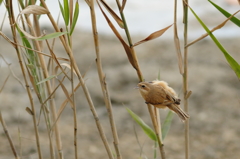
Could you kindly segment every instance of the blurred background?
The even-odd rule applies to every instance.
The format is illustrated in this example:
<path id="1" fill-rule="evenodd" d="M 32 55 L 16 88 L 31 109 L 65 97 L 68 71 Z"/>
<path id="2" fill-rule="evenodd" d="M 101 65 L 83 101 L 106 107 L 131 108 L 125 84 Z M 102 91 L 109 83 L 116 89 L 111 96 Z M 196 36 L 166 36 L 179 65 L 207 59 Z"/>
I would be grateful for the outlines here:
<path id="1" fill-rule="evenodd" d="M 239 123 L 240 117 L 239 80 L 229 66 L 223 55 L 209 37 L 208 37 L 189 47 L 189 89 L 193 92 L 189 99 L 190 129 L 190 142 L 191 158 L 208 159 L 230 158 L 235 159 L 240 157 L 240 128 Z M 124 49 L 107 24 L 102 14 L 96 5 L 98 30 L 103 67 L 110 94 L 120 142 L 120 147 L 123 158 L 139 158 L 140 154 L 149 158 L 153 157 L 153 143 L 135 123 L 127 112 L 125 107 L 130 108 L 144 120 L 150 126 L 151 120 L 146 106 L 138 91 L 134 88 L 139 82 L 135 71 L 129 63 Z M 107 137 L 111 146 L 113 147 L 107 112 L 105 108 L 97 73 L 97 68 L 95 64 L 96 59 L 91 28 L 90 10 L 84 1 L 80 1 L 80 13 L 76 31 L 73 36 L 73 51 L 82 75 L 86 72 L 85 79 Z M 24 159 L 37 158 L 31 116 L 25 111 L 25 107 L 29 107 L 29 101 L 26 91 L 16 79 L 11 75 L 0 95 L 0 108 L 5 119 L 17 148 L 22 154 Z M 182 100 L 182 77 L 179 72 L 176 53 L 173 38 L 173 28 L 169 28 L 160 38 L 135 47 L 141 69 L 146 81 L 151 81 L 157 78 L 159 73 L 161 80 L 167 81 L 176 91 Z M 162 1 L 156 0 L 128 0 L 125 9 L 125 16 L 134 42 L 140 41 L 148 35 L 173 23 L 173 1 L 166 0 Z M 107 156 L 82 90 L 77 91 L 77 103 L 79 131 L 79 158 L 90 158 L 99 159 Z M 184 159 L 184 125 L 175 114 L 170 131 L 164 141 L 167 158 Z M 237 26 L 229 22 L 221 29 L 213 33 L 234 58 L 239 62 L 240 38 L 240 32 Z M 227 19 L 207 1 L 196 0 L 190 1 L 190 5 L 209 28 L 213 28 Z M 73 123 L 71 106 L 67 106 L 60 120 L 61 135 L 63 142 L 63 150 L 65 158 L 73 158 Z M 16 54 L 13 47 L 0 36 L 0 54 L 11 64 L 11 68 L 22 83 L 23 79 Z M 206 33 L 189 11 L 189 42 Z M 0 126 L 0 159 L 13 158 L 11 150 L 2 128 Z M 239 8 L 237 1 L 215 0 L 214 2 L 231 13 L 236 12 Z M 0 57 L 0 85 L 2 86 L 10 71 L 4 61 Z M 44 124 L 39 124 L 39 130 L 41 134 L 44 156 L 48 158 L 48 143 L 43 139 L 47 136 Z M 179 0 L 178 14 L 179 38 L 183 40 L 182 7 Z M 49 33 L 53 32 L 46 15 L 42 15 L 41 28 Z M 67 57 L 61 44 L 58 40 L 53 51 L 60 57 Z M 59 13 L 55 6 L 59 4 L 55 1 L 47 1 L 50 10 L 56 20 Z M 7 16 L 6 16 L 2 32 L 11 38 Z M 58 91 L 56 104 L 59 109 L 64 97 L 64 92 Z M 2 23 L 5 11 L 3 3 L 0 7 L 0 21 Z M 117 13 L 117 7 L 114 1 L 107 0 L 107 2 Z M 169 110 L 161 110 L 161 120 L 165 118 Z M 134 131 L 136 131 L 140 145 L 139 145 Z M 38 100 L 35 95 L 34 100 L 37 104 Z M 59 25 L 64 25 L 61 19 Z"/>

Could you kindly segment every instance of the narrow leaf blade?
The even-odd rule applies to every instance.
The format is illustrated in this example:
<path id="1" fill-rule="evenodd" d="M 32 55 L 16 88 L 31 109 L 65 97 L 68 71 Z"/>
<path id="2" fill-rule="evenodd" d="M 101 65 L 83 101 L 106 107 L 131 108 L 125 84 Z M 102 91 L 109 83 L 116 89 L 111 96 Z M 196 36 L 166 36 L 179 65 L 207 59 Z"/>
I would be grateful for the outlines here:
<path id="1" fill-rule="evenodd" d="M 144 131 L 146 135 L 148 135 L 149 138 L 155 141 L 157 141 L 156 135 L 154 131 L 138 116 L 128 108 L 126 108 L 128 112 L 131 116 L 138 124 L 143 130 Z"/>
<path id="2" fill-rule="evenodd" d="M 171 111 L 169 111 L 166 118 L 165 118 L 162 128 L 162 139 L 163 141 L 169 131 L 171 126 L 172 120 L 174 116 L 174 113 Z"/>
<path id="3" fill-rule="evenodd" d="M 118 16 L 107 4 L 104 0 L 100 0 L 103 5 L 109 12 L 118 24 L 121 28 L 124 28 L 124 24 L 120 18 Z"/>
<path id="4" fill-rule="evenodd" d="M 132 49 L 128 46 L 119 33 L 112 23 L 103 10 L 101 6 L 97 0 L 97 2 L 99 7 L 105 18 L 113 32 L 122 44 L 128 57 L 129 61 L 136 70 L 137 67 L 132 54 Z"/>
<path id="5" fill-rule="evenodd" d="M 58 75 L 53 75 L 49 76 L 48 78 L 46 78 L 36 84 L 38 85 L 52 79 L 56 77 Z"/>
<path id="6" fill-rule="evenodd" d="M 79 13 L 79 5 L 78 0 L 75 5 L 74 16 L 73 17 L 73 21 L 70 31 L 70 36 L 71 36 L 73 32 L 78 19 Z"/>
<path id="7" fill-rule="evenodd" d="M 133 47 L 145 42 L 152 40 L 159 37 L 167 30 L 172 26 L 172 24 L 166 27 L 151 34 L 146 38 L 134 44 Z"/>
<path id="8" fill-rule="evenodd" d="M 193 10 L 189 7 L 191 11 L 202 26 L 212 39 L 220 50 L 221 50 L 229 64 L 236 74 L 239 79 L 240 79 L 240 66 L 235 60 L 225 49 L 217 39 L 207 27 L 197 15 Z"/>
<path id="9" fill-rule="evenodd" d="M 54 38 L 56 38 L 63 35 L 67 33 L 68 32 L 56 32 L 54 33 L 48 34 L 39 38 L 35 39 L 38 40 L 44 40 Z"/>
<path id="10" fill-rule="evenodd" d="M 64 20 L 65 22 L 65 15 L 63 7 L 61 3 L 59 2 L 61 1 L 58 1 L 59 3 L 60 10 Z"/>
<path id="11" fill-rule="evenodd" d="M 215 8 L 219 10 L 222 14 L 228 18 L 231 16 L 233 15 L 231 14 L 216 4 L 214 3 L 210 0 L 208 0 Z M 240 20 L 237 18 L 233 16 L 230 20 L 239 27 L 240 27 Z"/>
<path id="12" fill-rule="evenodd" d="M 64 18 L 66 26 L 70 25 L 69 24 L 69 16 L 70 18 L 69 9 L 68 0 L 64 0 Z"/>

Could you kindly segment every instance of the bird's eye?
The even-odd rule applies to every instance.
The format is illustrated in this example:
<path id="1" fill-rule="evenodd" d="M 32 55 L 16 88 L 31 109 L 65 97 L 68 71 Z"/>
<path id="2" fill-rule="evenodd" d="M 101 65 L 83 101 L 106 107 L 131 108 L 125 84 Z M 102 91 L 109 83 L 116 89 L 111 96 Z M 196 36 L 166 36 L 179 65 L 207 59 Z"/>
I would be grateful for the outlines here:
<path id="1" fill-rule="evenodd" d="M 140 86 L 143 88 L 145 88 L 145 85 Z"/>

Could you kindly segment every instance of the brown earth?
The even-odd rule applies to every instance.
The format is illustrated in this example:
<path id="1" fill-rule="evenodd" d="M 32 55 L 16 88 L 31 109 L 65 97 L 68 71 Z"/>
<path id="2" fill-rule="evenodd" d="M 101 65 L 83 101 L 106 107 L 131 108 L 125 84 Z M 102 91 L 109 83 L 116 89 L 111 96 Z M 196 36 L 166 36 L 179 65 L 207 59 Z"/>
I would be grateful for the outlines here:
<path id="1" fill-rule="evenodd" d="M 193 92 L 189 99 L 190 129 L 190 144 L 191 158 L 204 159 L 221 159 L 225 158 L 232 159 L 237 159 L 240 155 L 240 126 L 239 81 L 234 73 L 228 65 L 223 55 L 210 39 L 205 39 L 190 47 L 189 52 L 188 65 L 189 69 L 189 89 Z M 122 47 L 118 40 L 114 37 L 100 35 L 100 49 L 102 57 L 103 66 L 112 102 L 114 115 L 119 137 L 121 153 L 124 159 L 140 158 L 141 150 L 134 133 L 134 127 L 136 130 L 140 144 L 143 148 L 142 155 L 148 158 L 153 158 L 154 144 L 135 123 L 126 111 L 125 106 L 131 109 L 143 119 L 147 124 L 151 125 L 151 121 L 149 115 L 148 110 L 137 90 L 133 89 L 138 82 L 137 74 L 129 63 Z M 0 96 L 0 108 L 18 152 L 23 159 L 38 158 L 36 150 L 34 132 L 31 117 L 25 110 L 26 107 L 30 107 L 28 97 L 24 88 L 11 75 Z M 156 79 L 160 70 L 161 79 L 167 81 L 178 93 L 182 100 L 182 77 L 179 72 L 173 40 L 160 38 L 158 39 L 136 47 L 137 56 L 138 56 L 141 69 L 146 81 L 150 81 Z M 107 113 L 102 96 L 95 63 L 95 54 L 92 39 L 92 35 L 80 32 L 75 34 L 73 41 L 73 50 L 81 72 L 83 73 L 87 72 L 85 79 L 106 135 L 113 151 L 114 148 Z M 108 158 L 105 150 L 99 135 L 92 115 L 81 89 L 80 88 L 76 95 L 78 122 L 78 132 L 79 158 L 83 159 L 87 159 L 91 158 L 98 159 Z M 175 114 L 170 131 L 164 141 L 166 154 L 167 158 L 184 159 L 184 125 Z M 61 117 L 59 125 L 61 132 L 63 151 L 65 158 L 74 158 L 73 135 L 73 115 L 71 107 L 67 106 Z M 3 39 L 0 40 L 0 52 L 8 61 L 12 63 L 11 67 L 17 76 L 23 82 L 22 76 L 14 49 Z M 7 159 L 14 158 L 6 137 L 0 125 L 0 159 Z M 239 39 L 230 38 L 232 39 L 220 39 L 225 48 L 239 61 L 238 55 L 240 50 Z M 39 128 L 42 150 L 44 158 L 49 158 L 49 149 L 47 136 L 43 116 Z M 0 81 L 2 85 L 9 72 L 6 66 L 1 61 L 1 72 Z M 60 88 L 56 97 L 56 103 L 58 109 L 65 98 Z M 57 44 L 54 51 L 58 56 L 67 57 L 61 45 Z M 162 122 L 168 111 L 161 110 L 161 118 Z M 134 37 L 134 42 L 143 38 Z M 36 96 L 34 96 L 34 100 L 39 108 Z M 66 81 L 65 86 L 71 86 Z"/>

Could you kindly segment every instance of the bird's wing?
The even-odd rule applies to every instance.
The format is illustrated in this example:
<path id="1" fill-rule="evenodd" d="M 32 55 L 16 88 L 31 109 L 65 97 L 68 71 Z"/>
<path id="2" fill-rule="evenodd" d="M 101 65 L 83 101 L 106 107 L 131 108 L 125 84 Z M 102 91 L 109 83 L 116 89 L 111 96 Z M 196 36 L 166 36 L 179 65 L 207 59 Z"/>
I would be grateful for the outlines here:
<path id="1" fill-rule="evenodd" d="M 173 104 L 173 103 L 179 105 L 180 103 L 180 99 L 179 99 L 172 95 L 169 91 L 162 87 L 162 88 L 166 95 L 166 99 L 167 101 L 165 102 L 169 102 Z"/>

